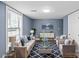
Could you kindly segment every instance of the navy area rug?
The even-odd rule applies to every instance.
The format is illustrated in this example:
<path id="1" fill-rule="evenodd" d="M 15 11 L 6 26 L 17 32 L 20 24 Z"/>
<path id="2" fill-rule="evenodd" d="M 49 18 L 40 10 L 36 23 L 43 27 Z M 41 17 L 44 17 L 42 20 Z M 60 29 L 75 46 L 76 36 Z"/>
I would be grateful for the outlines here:
<path id="1" fill-rule="evenodd" d="M 40 54 L 38 51 L 38 49 L 42 47 L 43 46 L 41 42 L 36 42 L 32 50 L 31 51 L 30 56 L 29 54 L 28 58 L 62 58 L 62 56 L 57 45 L 54 43 L 49 43 L 50 46 L 48 47 L 52 49 L 52 53 L 50 54 Z"/>

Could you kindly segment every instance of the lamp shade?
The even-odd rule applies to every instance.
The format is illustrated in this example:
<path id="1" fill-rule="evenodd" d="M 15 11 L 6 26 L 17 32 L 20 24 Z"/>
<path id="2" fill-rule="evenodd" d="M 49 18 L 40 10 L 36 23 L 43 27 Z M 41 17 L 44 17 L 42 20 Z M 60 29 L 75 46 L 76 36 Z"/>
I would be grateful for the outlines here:
<path id="1" fill-rule="evenodd" d="M 31 30 L 30 33 L 34 33 L 34 30 Z"/>
<path id="2" fill-rule="evenodd" d="M 10 37 L 9 38 L 9 42 L 13 42 L 12 43 L 16 41 L 16 37 L 14 36 Z"/>

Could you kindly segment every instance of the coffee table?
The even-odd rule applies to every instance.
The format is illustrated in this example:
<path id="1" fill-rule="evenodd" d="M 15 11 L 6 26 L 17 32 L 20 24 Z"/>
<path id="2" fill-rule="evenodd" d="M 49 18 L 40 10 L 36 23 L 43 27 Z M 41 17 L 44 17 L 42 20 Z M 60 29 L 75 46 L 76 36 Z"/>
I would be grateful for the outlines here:
<path id="1" fill-rule="evenodd" d="M 42 54 L 51 54 L 52 52 L 52 48 L 49 47 L 50 45 L 45 44 L 49 42 L 44 43 L 46 42 L 43 42 L 43 45 L 41 42 L 41 46 L 38 50 L 39 53 Z"/>
<path id="2" fill-rule="evenodd" d="M 51 54 L 52 53 L 52 49 L 48 48 L 42 48 L 38 49 L 38 52 L 41 54 Z"/>

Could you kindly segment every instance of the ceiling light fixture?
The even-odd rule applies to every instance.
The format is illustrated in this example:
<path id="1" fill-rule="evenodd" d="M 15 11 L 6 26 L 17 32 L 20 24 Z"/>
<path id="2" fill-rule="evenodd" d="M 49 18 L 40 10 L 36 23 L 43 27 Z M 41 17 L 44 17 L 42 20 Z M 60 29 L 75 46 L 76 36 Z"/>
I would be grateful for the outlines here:
<path id="1" fill-rule="evenodd" d="M 33 9 L 32 8 L 31 12 L 37 12 L 37 10 Z"/>
<path id="2" fill-rule="evenodd" d="M 44 9 L 43 12 L 45 13 L 49 13 L 51 11 L 48 9 Z"/>

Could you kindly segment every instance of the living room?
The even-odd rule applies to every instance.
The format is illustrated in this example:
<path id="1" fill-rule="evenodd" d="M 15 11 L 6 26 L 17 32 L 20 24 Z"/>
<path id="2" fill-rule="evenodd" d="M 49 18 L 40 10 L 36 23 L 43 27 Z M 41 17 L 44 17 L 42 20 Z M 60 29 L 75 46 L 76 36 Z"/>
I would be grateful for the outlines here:
<path id="1" fill-rule="evenodd" d="M 79 56 L 79 38 L 79 26 L 78 28 L 79 22 L 79 1 L 0 1 L 0 20 L 1 23 L 0 28 L 1 28 L 0 33 L 0 40 L 1 38 L 0 45 L 0 58 L 32 58 L 78 58 Z"/>

